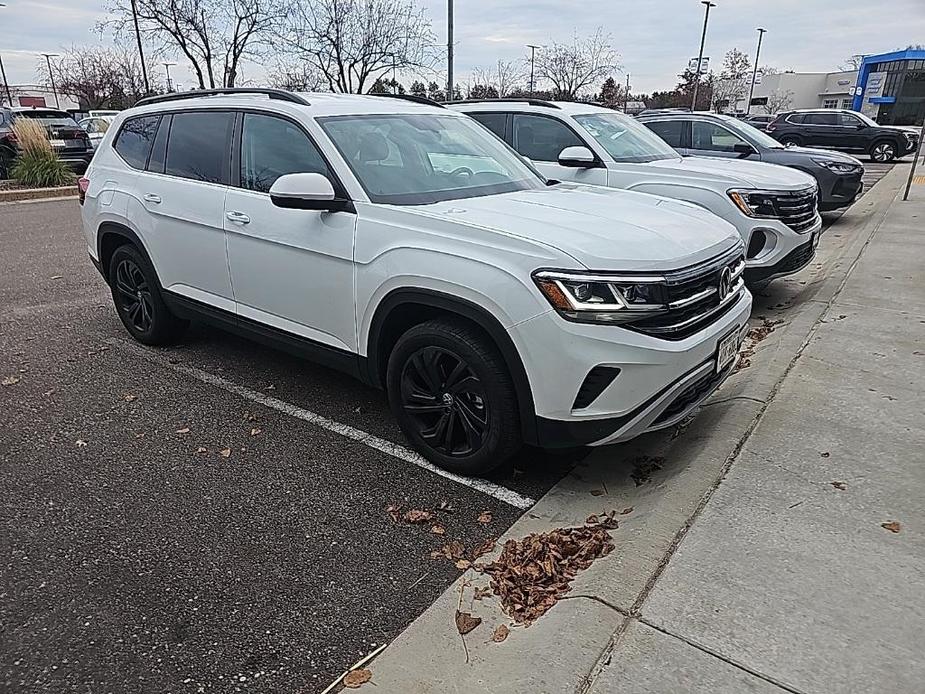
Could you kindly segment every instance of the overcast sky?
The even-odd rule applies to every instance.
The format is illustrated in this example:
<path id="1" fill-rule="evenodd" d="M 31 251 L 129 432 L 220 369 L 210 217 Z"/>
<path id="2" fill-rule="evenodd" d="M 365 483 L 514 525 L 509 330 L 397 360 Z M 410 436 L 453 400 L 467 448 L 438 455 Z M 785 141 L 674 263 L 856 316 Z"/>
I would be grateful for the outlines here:
<path id="1" fill-rule="evenodd" d="M 616 76 L 622 81 L 629 71 L 634 92 L 672 88 L 678 72 L 698 50 L 704 7 L 696 0 L 456 0 L 456 72 L 462 82 L 474 68 L 490 65 L 499 58 L 509 60 L 527 57 L 526 45 L 568 40 L 573 33 L 589 34 L 602 25 L 620 56 L 623 71 Z M 913 43 L 925 43 L 925 0 L 715 0 L 717 7 L 712 10 L 705 54 L 718 63 L 726 51 L 735 46 L 753 55 L 759 25 L 767 29 L 760 61 L 787 70 L 829 72 L 850 54 L 884 52 Z M 93 26 L 104 17 L 104 0 L 0 0 L 8 6 L 0 8 L 0 52 L 11 84 L 37 82 L 37 56 L 42 52 L 55 52 L 72 44 L 92 44 L 101 41 Z M 446 41 L 446 0 L 421 0 L 429 13 L 439 41 Z M 173 79 L 189 88 L 192 80 L 182 64 L 171 70 Z M 259 66 L 248 66 L 245 77 L 259 79 L 264 72 Z"/>

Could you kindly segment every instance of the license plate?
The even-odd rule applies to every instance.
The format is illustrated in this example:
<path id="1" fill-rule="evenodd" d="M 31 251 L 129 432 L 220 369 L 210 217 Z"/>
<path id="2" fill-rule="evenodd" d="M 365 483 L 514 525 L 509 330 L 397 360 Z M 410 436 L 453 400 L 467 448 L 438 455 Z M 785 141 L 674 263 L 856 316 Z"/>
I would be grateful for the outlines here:
<path id="1" fill-rule="evenodd" d="M 721 372 L 734 360 L 738 350 L 739 342 L 739 330 L 738 328 L 719 341 L 717 349 L 716 366 L 717 372 Z"/>
<path id="2" fill-rule="evenodd" d="M 57 148 L 64 148 L 66 145 L 65 141 L 60 139 L 51 139 L 50 142 L 51 146 Z"/>

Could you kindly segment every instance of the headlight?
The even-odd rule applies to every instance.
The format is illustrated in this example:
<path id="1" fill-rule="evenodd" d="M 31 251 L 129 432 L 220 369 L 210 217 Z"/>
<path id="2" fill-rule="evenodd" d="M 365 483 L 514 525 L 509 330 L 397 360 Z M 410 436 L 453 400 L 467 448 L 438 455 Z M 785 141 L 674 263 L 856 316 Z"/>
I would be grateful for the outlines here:
<path id="1" fill-rule="evenodd" d="M 775 194 L 761 191 L 735 190 L 731 190 L 727 193 L 740 210 L 749 217 L 776 218 L 779 216 L 774 204 Z"/>
<path id="2" fill-rule="evenodd" d="M 814 163 L 836 173 L 844 174 L 857 172 L 857 165 L 852 163 L 821 159 L 813 159 Z"/>
<path id="3" fill-rule="evenodd" d="M 667 311 L 666 280 L 660 276 L 636 276 L 588 274 L 578 272 L 545 270 L 534 273 L 533 279 L 550 304 L 565 318 L 580 322 L 613 323 L 639 319 Z"/>

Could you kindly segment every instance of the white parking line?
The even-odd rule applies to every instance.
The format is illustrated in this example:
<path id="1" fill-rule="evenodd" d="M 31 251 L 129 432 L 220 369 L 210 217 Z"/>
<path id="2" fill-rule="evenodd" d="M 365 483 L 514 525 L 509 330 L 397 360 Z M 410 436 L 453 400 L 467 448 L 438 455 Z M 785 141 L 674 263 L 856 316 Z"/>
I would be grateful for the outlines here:
<path id="1" fill-rule="evenodd" d="M 148 350 L 116 338 L 110 338 L 105 341 L 121 348 L 140 351 L 146 359 L 157 362 L 167 368 L 264 406 L 310 423 L 396 458 L 415 465 L 520 509 L 527 509 L 536 503 L 534 499 L 522 495 L 513 490 L 481 479 L 462 476 L 437 467 L 410 449 L 284 401 L 236 384 L 199 368 L 170 363 L 151 354 Z"/>

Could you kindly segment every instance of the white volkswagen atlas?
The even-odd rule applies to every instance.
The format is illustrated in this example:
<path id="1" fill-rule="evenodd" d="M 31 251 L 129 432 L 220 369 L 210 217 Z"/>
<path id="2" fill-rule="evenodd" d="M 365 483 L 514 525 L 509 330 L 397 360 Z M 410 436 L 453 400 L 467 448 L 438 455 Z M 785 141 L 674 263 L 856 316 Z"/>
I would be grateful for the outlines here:
<path id="1" fill-rule="evenodd" d="M 470 118 L 439 106 L 392 98 L 239 89 L 155 96 L 116 116 L 80 185 L 84 232 L 90 256 L 110 286 L 118 315 L 133 338 L 150 345 L 176 338 L 194 317 L 318 359 L 384 389 L 401 427 L 415 447 L 438 465 L 465 473 L 482 473 L 504 462 L 524 442 L 544 446 L 611 443 L 674 424 L 686 416 L 731 372 L 752 302 L 742 280 L 744 247 L 734 227 L 701 208 L 660 197 L 570 184 L 550 185 L 514 152 Z"/>

